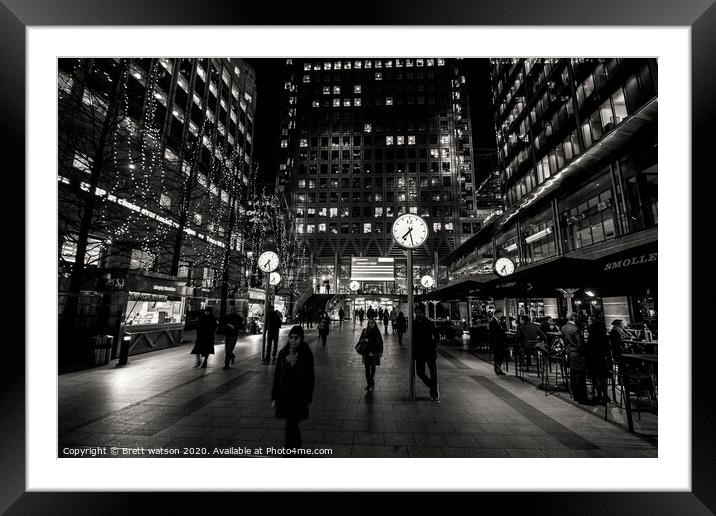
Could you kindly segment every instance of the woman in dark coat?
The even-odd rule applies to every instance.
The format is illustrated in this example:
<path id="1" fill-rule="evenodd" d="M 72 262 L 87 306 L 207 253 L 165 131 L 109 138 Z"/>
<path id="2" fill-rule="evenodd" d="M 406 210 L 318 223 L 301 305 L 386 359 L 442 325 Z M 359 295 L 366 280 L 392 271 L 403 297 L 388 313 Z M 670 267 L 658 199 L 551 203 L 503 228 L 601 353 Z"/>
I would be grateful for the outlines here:
<path id="1" fill-rule="evenodd" d="M 407 320 L 404 315 L 402 311 L 397 314 L 394 324 L 394 329 L 398 335 L 398 341 L 399 345 L 402 345 L 402 340 L 403 336 L 407 329 Z"/>
<path id="2" fill-rule="evenodd" d="M 383 353 L 383 340 L 380 331 L 374 318 L 368 318 L 367 326 L 361 333 L 360 339 L 366 339 L 367 343 L 363 346 L 362 361 L 365 367 L 366 380 L 368 384 L 365 390 L 372 392 L 375 385 L 374 379 L 376 367 L 380 365 L 380 359 Z"/>
<path id="3" fill-rule="evenodd" d="M 214 354 L 214 340 L 215 334 L 218 324 L 214 316 L 210 307 L 207 307 L 200 313 L 196 334 L 195 344 L 191 352 L 197 356 L 196 367 L 207 368 L 208 354 Z M 205 357 L 202 364 L 200 356 Z"/>
<path id="4" fill-rule="evenodd" d="M 384 310 L 382 314 L 382 319 L 384 326 L 384 332 L 387 336 L 388 332 L 388 328 L 390 321 L 390 316 L 388 310 Z"/>
<path id="5" fill-rule="evenodd" d="M 612 323 L 612 329 L 609 335 L 611 354 L 613 361 L 617 357 L 625 352 L 625 346 L 624 339 L 628 339 L 628 335 L 623 326 L 623 321 L 620 319 L 615 319 Z"/>
<path id="6" fill-rule="evenodd" d="M 302 442 L 299 427 L 299 422 L 307 418 L 309 410 L 308 406 L 312 401 L 312 397 L 315 379 L 313 354 L 305 341 L 303 328 L 295 325 L 290 331 L 288 337 L 288 343 L 279 351 L 275 368 L 272 392 L 272 405 L 275 409 L 275 418 L 286 419 L 285 448 L 301 448 Z"/>
<path id="7" fill-rule="evenodd" d="M 590 376 L 597 395 L 597 403 L 605 403 L 609 401 L 606 386 L 606 380 L 608 373 L 610 358 L 609 342 L 604 322 L 599 315 L 589 316 L 587 347 L 587 371 Z"/>
<path id="8" fill-rule="evenodd" d="M 319 317 L 318 324 L 318 331 L 321 342 L 324 348 L 325 347 L 327 339 L 330 329 L 330 318 L 326 312 L 322 311 Z"/>

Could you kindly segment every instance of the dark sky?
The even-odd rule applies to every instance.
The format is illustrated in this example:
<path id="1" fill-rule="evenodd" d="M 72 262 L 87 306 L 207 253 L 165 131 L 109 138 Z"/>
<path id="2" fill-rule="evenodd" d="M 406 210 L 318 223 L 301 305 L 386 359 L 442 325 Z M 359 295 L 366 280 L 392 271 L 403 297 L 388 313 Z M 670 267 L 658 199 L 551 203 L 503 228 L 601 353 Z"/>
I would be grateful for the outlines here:
<path id="1" fill-rule="evenodd" d="M 254 158 L 260 165 L 264 181 L 272 181 L 279 165 L 280 123 L 281 118 L 280 101 L 285 75 L 285 58 L 254 58 L 245 60 L 255 69 L 257 84 L 257 96 Z M 492 109 L 492 94 L 490 86 L 489 67 L 489 59 L 465 59 L 467 79 L 470 85 L 469 89 L 474 148 L 495 148 L 494 113 Z"/>

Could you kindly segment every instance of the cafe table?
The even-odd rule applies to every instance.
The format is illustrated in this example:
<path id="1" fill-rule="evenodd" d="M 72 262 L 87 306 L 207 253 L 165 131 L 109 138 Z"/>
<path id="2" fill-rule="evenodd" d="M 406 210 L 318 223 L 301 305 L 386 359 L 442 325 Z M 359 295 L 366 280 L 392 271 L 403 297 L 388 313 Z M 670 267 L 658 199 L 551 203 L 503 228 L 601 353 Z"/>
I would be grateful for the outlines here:
<path id="1" fill-rule="evenodd" d="M 658 354 L 652 353 L 629 353 L 620 355 L 617 358 L 621 377 L 629 379 L 629 375 L 624 374 L 625 367 L 627 363 L 634 364 L 642 364 L 647 370 L 654 386 L 654 393 L 658 400 L 657 389 L 657 376 Z M 622 382 L 622 389 L 626 389 L 625 401 L 625 405 L 627 416 L 628 428 L 630 432 L 633 432 L 633 426 L 632 411 L 627 382 Z"/>

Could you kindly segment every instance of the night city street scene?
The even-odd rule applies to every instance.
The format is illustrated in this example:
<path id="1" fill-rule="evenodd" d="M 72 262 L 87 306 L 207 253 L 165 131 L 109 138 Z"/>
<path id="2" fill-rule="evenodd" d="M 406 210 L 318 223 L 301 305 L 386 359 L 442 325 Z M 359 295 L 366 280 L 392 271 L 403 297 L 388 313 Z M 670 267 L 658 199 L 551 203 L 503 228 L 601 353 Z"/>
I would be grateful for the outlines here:
<path id="1" fill-rule="evenodd" d="M 59 58 L 58 62 L 58 457 L 335 457 L 658 458 L 657 60 L 644 58 L 258 58 Z"/>

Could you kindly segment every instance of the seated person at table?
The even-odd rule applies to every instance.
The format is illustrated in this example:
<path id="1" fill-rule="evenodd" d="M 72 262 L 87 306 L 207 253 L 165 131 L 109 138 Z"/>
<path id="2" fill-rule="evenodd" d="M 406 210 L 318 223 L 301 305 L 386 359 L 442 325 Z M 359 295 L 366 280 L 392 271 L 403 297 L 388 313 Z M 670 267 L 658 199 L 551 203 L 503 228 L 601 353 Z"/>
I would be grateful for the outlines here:
<path id="1" fill-rule="evenodd" d="M 530 356 L 535 353 L 535 347 L 539 339 L 541 339 L 546 342 L 547 341 L 547 337 L 540 327 L 533 323 L 527 315 L 522 315 L 522 323 L 518 326 L 516 336 L 516 341 L 520 343 L 525 354 L 527 354 L 528 361 L 528 365 L 531 365 Z"/>

